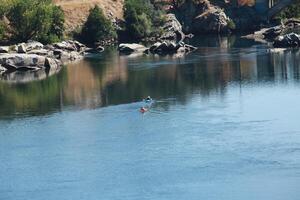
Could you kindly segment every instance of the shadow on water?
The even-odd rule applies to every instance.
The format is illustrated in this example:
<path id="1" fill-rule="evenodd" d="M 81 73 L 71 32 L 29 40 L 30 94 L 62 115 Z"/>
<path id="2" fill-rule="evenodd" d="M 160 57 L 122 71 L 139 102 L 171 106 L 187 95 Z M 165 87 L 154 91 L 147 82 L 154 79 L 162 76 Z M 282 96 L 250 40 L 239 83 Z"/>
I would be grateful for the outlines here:
<path id="1" fill-rule="evenodd" d="M 157 99 L 176 98 L 176 103 L 186 104 L 192 94 L 198 93 L 204 98 L 214 95 L 220 98 L 225 97 L 228 86 L 234 84 L 266 84 L 286 83 L 290 81 L 299 82 L 299 51 L 291 51 L 272 53 L 266 46 L 240 41 L 235 38 L 217 38 L 213 39 L 201 40 L 205 47 L 199 43 L 199 50 L 182 58 L 173 58 L 169 56 L 162 57 L 156 56 L 140 56 L 136 57 L 120 56 L 114 48 L 98 56 L 86 59 L 69 65 L 56 74 L 46 79 L 27 83 L 16 84 L 4 82 L 0 82 L 0 118 L 13 118 L 22 116 L 43 115 L 68 109 L 93 109 L 98 107 L 121 104 L 139 101 L 146 96 L 150 95 Z M 214 40 L 215 44 L 207 45 Z"/>

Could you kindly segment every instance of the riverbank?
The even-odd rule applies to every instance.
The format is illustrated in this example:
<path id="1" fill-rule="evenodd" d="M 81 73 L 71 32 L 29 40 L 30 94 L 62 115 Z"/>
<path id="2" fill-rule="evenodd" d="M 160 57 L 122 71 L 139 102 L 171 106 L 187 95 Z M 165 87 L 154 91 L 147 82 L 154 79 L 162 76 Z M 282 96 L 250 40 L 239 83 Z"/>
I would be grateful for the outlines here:
<path id="1" fill-rule="evenodd" d="M 248 39 L 252 39 L 257 41 L 266 42 L 271 42 L 276 49 L 276 47 L 285 48 L 291 48 L 289 47 L 299 48 L 300 46 L 300 20 L 298 19 L 288 19 L 279 25 L 267 28 L 265 28 L 255 32 L 252 34 L 244 36 L 244 38 Z"/>
<path id="2" fill-rule="evenodd" d="M 267 53 L 267 46 L 246 40 L 210 36 L 211 38 L 199 37 L 199 43 L 190 42 L 199 49 L 181 59 L 173 59 L 168 56 L 143 55 L 138 57 L 120 56 L 117 50 L 108 48 L 96 58 L 84 59 L 67 65 L 59 73 L 41 81 L 35 81 L 25 84 L 10 84 L 0 80 L 0 199 L 11 200 L 49 200 L 58 199 L 89 200 L 108 199 L 140 200 L 157 199 L 172 200 L 176 199 L 201 200 L 261 200 L 272 199 L 297 200 L 300 195 L 299 122 L 300 77 L 299 52 Z M 149 113 L 141 115 L 138 110 L 143 104 L 141 100 L 150 94 L 156 101 Z"/>

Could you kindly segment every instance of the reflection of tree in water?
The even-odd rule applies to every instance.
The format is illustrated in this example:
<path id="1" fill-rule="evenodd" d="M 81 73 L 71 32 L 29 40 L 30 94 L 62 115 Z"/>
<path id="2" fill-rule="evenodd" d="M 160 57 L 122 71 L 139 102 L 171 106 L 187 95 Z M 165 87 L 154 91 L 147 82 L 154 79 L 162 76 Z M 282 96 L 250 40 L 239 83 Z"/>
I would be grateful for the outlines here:
<path id="1" fill-rule="evenodd" d="M 0 117 L 3 116 L 4 117 L 7 115 L 14 113 L 27 113 L 31 115 L 36 115 L 48 113 L 52 111 L 61 107 L 62 96 L 61 92 L 67 75 L 64 68 L 60 73 L 52 76 L 47 79 L 40 81 L 34 81 L 29 83 L 23 84 L 8 84 L 4 82 L 0 82 Z"/>
<path id="2" fill-rule="evenodd" d="M 15 113 L 42 114 L 61 109 L 66 106 L 74 106 L 82 108 L 92 108 L 103 106 L 134 102 L 139 101 L 149 95 L 160 100 L 168 99 L 176 97 L 176 101 L 167 100 L 159 105 L 167 109 L 170 104 L 175 103 L 187 103 L 193 94 L 199 95 L 204 99 L 208 98 L 212 95 L 222 98 L 226 95 L 228 84 L 234 84 L 241 85 L 245 83 L 260 84 L 291 80 L 299 81 L 299 52 L 285 53 L 259 53 L 243 49 L 237 50 L 219 48 L 204 48 L 193 54 L 180 60 L 176 59 L 173 60 L 167 57 L 152 57 L 146 56 L 134 58 L 120 57 L 116 51 L 109 51 L 99 56 L 99 58 L 93 58 L 69 65 L 63 69 L 60 73 L 45 80 L 32 82 L 25 84 L 12 84 L 0 83 L 0 115 L 3 116 Z"/>

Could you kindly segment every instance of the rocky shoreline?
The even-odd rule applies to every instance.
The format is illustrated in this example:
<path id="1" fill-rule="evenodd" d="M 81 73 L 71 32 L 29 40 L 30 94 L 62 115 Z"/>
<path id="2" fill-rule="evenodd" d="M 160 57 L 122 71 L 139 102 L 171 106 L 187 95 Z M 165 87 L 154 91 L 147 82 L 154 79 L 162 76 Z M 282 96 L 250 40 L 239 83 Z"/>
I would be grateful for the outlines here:
<path id="1" fill-rule="evenodd" d="M 43 45 L 41 42 L 31 41 L 11 46 L 0 46 L 0 74 L 7 74 L 12 73 L 18 71 L 24 71 L 53 70 L 58 71 L 65 63 L 71 62 L 82 59 L 85 55 L 91 53 L 101 52 L 105 49 L 103 47 L 99 47 L 94 49 L 89 48 L 80 42 L 71 40 L 61 42 L 47 45 Z"/>
<path id="2" fill-rule="evenodd" d="M 42 43 L 35 41 L 29 41 L 26 43 L 22 43 L 11 46 L 0 46 L 0 74 L 9 74 L 18 71 L 25 71 L 52 70 L 56 71 L 60 69 L 63 64 L 82 59 L 85 55 L 93 53 L 100 53 L 105 50 L 101 45 L 95 48 L 89 48 L 85 45 L 77 41 L 71 40 L 67 40 L 58 43 L 43 45 Z M 186 37 L 191 37 L 191 35 L 186 36 L 183 32 L 183 29 L 180 23 L 174 14 L 168 14 L 166 17 L 166 21 L 163 27 L 164 33 L 158 38 L 153 41 L 157 41 L 149 47 L 146 47 L 140 44 L 119 44 L 119 50 L 121 54 L 130 54 L 135 53 L 144 54 L 160 54 L 158 55 L 175 54 L 178 56 L 182 56 L 197 49 L 197 48 L 183 42 Z"/>
<path id="3" fill-rule="evenodd" d="M 264 28 L 249 35 L 243 37 L 245 38 L 263 42 L 271 42 L 275 48 L 291 48 L 300 47 L 300 20 L 294 19 L 290 19 L 285 22 L 279 25 L 268 28 Z"/>

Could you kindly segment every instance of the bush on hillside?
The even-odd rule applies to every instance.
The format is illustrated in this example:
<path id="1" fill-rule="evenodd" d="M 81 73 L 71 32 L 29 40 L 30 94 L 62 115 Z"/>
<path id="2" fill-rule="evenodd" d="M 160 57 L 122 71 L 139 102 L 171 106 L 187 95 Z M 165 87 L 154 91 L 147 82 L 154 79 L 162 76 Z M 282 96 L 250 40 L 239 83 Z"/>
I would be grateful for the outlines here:
<path id="1" fill-rule="evenodd" d="M 0 44 L 2 39 L 3 40 L 4 39 L 5 31 L 4 23 L 1 21 L 0 22 Z"/>
<path id="2" fill-rule="evenodd" d="M 101 8 L 100 8 L 96 5 L 92 10 L 91 8 L 88 18 L 83 27 L 81 33 L 81 37 L 83 41 L 84 42 L 92 45 L 100 41 L 117 38 L 116 37 L 116 31 L 113 26 L 110 20 L 105 17 Z"/>
<path id="3" fill-rule="evenodd" d="M 55 42 L 63 37 L 64 25 L 64 18 L 63 11 L 58 7 L 53 4 L 51 0 L 14 0 L 8 9 L 5 15 L 9 21 L 9 34 L 11 35 L 11 39 L 15 42 L 23 42 L 31 39 L 36 40 L 47 43 Z"/>
<path id="4" fill-rule="evenodd" d="M 6 26 L 4 21 L 4 17 L 7 12 L 8 9 L 11 2 L 11 0 L 1 0 L 0 13 L 0 43 L 3 42 L 5 36 L 6 30 Z"/>
<path id="5" fill-rule="evenodd" d="M 296 18 L 300 18 L 300 0 L 296 0 L 295 3 L 289 6 L 279 13 L 278 16 L 281 19 L 285 19 Z"/>
<path id="6" fill-rule="evenodd" d="M 162 14 L 161 12 L 163 11 L 156 10 L 149 0 L 125 0 L 124 12 L 124 16 L 126 24 L 126 30 L 128 34 L 134 38 L 139 39 L 140 39 L 154 35 L 158 30 L 159 32 L 159 27 L 161 24 L 163 20 Z"/>

